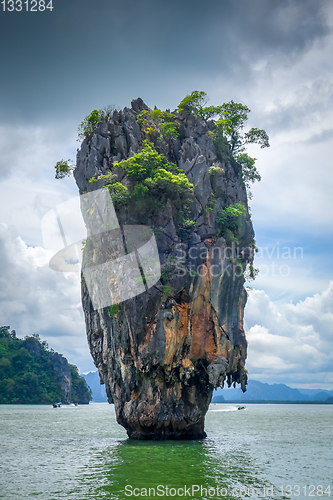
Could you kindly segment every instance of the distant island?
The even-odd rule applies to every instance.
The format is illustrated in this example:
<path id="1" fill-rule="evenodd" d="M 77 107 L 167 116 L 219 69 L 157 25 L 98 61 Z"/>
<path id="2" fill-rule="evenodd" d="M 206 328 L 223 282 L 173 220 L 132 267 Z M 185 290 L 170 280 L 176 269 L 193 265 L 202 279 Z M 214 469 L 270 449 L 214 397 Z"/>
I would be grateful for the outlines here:
<path id="1" fill-rule="evenodd" d="M 293 389 L 284 384 L 271 384 L 265 383 L 255 380 L 249 380 L 246 393 L 243 393 L 240 388 L 226 389 L 219 388 L 213 392 L 212 403 L 231 402 L 304 402 L 302 403 L 311 402 L 317 403 L 322 402 L 333 403 L 333 390 L 331 391 L 319 389 Z"/>
<path id="2" fill-rule="evenodd" d="M 1 326 L 0 331 L 0 404 L 45 404 L 61 402 L 65 404 L 73 403 L 88 404 L 91 399 L 91 392 L 84 379 L 79 374 L 77 367 L 68 363 L 67 359 L 60 354 L 49 348 L 46 342 L 40 340 L 38 333 L 21 339 L 17 338 L 15 330 L 10 331 L 10 326 Z"/>

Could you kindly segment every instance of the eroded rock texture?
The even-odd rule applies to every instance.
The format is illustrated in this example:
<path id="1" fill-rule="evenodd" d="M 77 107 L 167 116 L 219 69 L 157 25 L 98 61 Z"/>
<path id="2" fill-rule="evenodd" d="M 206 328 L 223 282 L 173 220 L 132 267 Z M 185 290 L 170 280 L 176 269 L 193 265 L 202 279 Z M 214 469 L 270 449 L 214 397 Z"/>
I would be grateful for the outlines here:
<path id="1" fill-rule="evenodd" d="M 191 206 L 191 217 L 198 223 L 196 229 L 189 235 L 182 236 L 178 231 L 172 202 L 167 202 L 164 212 L 154 216 L 147 215 L 146 225 L 155 229 L 163 275 L 168 277 L 167 294 L 161 281 L 144 293 L 121 303 L 118 314 L 111 316 L 108 308 L 93 310 L 86 286 L 82 285 L 82 298 L 89 346 L 101 379 L 105 384 L 109 402 L 114 402 L 118 422 L 125 427 L 130 437 L 140 439 L 192 439 L 205 437 L 204 420 L 213 389 L 224 384 L 240 383 L 245 392 L 247 376 L 244 367 L 247 346 L 243 326 L 243 312 L 246 301 L 243 271 L 247 263 L 252 263 L 253 230 L 248 210 L 238 231 L 238 243 L 227 241 L 219 235 L 216 219 L 219 210 L 240 201 L 247 209 L 246 191 L 239 177 L 239 166 L 227 157 L 218 157 L 209 130 L 213 127 L 190 115 L 177 116 L 180 123 L 180 137 L 160 149 L 183 170 L 194 187 L 194 200 Z M 109 172 L 114 161 L 128 158 L 141 149 L 143 136 L 136 118 L 140 111 L 149 108 L 138 98 L 131 107 L 101 119 L 90 139 L 85 139 L 77 156 L 77 167 L 74 173 L 80 193 L 102 187 L 103 182 L 89 183 L 89 179 Z M 212 176 L 209 170 L 211 166 L 223 168 Z M 122 224 L 130 223 L 124 214 L 119 214 Z M 118 172 L 119 181 L 124 181 L 123 173 Z M 217 204 L 212 203 L 212 192 Z"/>

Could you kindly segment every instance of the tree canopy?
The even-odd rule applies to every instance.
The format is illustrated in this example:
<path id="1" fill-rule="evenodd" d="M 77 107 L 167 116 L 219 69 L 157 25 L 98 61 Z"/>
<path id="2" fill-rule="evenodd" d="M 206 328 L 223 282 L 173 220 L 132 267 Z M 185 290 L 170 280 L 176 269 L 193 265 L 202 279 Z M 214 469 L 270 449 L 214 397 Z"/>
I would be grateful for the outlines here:
<path id="1" fill-rule="evenodd" d="M 66 160 L 61 160 L 56 163 L 55 168 L 56 171 L 55 176 L 56 179 L 61 179 L 67 176 L 70 176 L 74 168 L 70 159 Z"/>
<path id="2" fill-rule="evenodd" d="M 216 125 L 218 132 L 223 134 L 227 139 L 232 153 L 235 154 L 243 152 L 246 144 L 251 144 L 255 143 L 259 144 L 261 148 L 269 147 L 269 138 L 267 134 L 264 130 L 256 128 L 251 128 L 247 133 L 243 130 L 246 122 L 247 122 L 250 109 L 246 106 L 240 103 L 236 103 L 232 100 L 229 102 L 224 104 L 219 108 L 221 109 L 220 114 L 221 118 L 216 123 Z"/>
<path id="3" fill-rule="evenodd" d="M 207 95 L 204 91 L 194 91 L 184 98 L 178 106 L 178 113 L 187 112 L 206 121 L 214 117 L 219 116 L 218 120 L 214 122 L 214 129 L 210 133 L 213 139 L 218 153 L 223 156 L 224 141 L 228 146 L 233 158 L 236 160 L 241 167 L 241 176 L 250 198 L 252 196 L 249 188 L 251 183 L 262 180 L 255 164 L 256 158 L 252 158 L 245 152 L 247 144 L 257 144 L 262 148 L 270 147 L 269 138 L 264 129 L 252 128 L 245 132 L 244 128 L 246 124 L 250 110 L 247 106 L 232 100 L 219 106 L 206 106 L 208 100 Z"/>

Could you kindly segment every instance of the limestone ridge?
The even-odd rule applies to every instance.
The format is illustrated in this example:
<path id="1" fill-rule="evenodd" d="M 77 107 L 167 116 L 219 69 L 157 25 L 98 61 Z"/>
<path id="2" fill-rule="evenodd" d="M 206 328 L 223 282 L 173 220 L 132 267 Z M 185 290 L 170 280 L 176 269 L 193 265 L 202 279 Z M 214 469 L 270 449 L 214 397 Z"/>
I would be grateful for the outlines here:
<path id="1" fill-rule="evenodd" d="M 48 352 L 48 362 L 52 367 L 58 378 L 62 393 L 62 403 L 67 404 L 73 403 L 72 387 L 73 381 L 72 373 L 67 359 L 63 355 L 56 352 Z M 80 380 L 76 387 L 76 398 L 79 404 L 89 404 L 89 394 L 83 378 L 78 376 L 78 374 L 74 377 Z M 29 353 L 34 354 L 39 358 L 41 354 L 41 348 L 39 342 L 34 339 L 30 338 L 24 341 L 25 347 Z"/>
<path id="2" fill-rule="evenodd" d="M 243 324 L 243 313 L 246 301 L 243 272 L 237 272 L 253 262 L 254 233 L 248 210 L 246 190 L 240 176 L 240 167 L 228 154 L 218 155 L 209 132 L 214 125 L 185 112 L 180 115 L 175 112 L 181 133 L 168 144 L 156 143 L 156 149 L 183 170 L 194 187 L 194 197 L 190 208 L 192 220 L 197 223 L 191 234 L 182 234 L 178 229 L 172 199 L 167 202 L 164 210 L 157 215 L 147 213 L 145 223 L 155 229 L 163 277 L 168 276 L 167 294 L 163 281 L 142 294 L 121 303 L 117 315 L 110 315 L 108 308 L 93 310 L 86 287 L 82 284 L 82 301 L 85 317 L 88 343 L 101 380 L 105 384 L 109 402 L 114 403 L 118 423 L 125 427 L 130 437 L 140 439 L 192 439 L 205 437 L 204 420 L 214 388 L 222 387 L 225 380 L 229 385 L 240 383 L 242 390 L 246 390 L 247 377 L 244 369 L 247 347 Z M 103 186 L 103 180 L 89 184 L 89 179 L 110 172 L 113 162 L 128 158 L 142 149 L 142 142 L 145 136 L 136 119 L 141 110 L 151 111 L 140 98 L 132 102 L 132 109 L 125 108 L 101 118 L 90 138 L 84 140 L 78 153 L 74 175 L 81 194 Z M 239 202 L 247 209 L 237 233 L 237 243 L 221 236 L 218 230 L 217 215 L 219 210 Z M 128 223 L 128 215 L 120 212 L 118 216 L 122 224 Z M 117 172 L 119 182 L 127 183 L 124 173 Z M 219 167 L 215 176 L 210 173 L 209 167 Z M 212 202 L 212 192 L 216 201 Z"/>

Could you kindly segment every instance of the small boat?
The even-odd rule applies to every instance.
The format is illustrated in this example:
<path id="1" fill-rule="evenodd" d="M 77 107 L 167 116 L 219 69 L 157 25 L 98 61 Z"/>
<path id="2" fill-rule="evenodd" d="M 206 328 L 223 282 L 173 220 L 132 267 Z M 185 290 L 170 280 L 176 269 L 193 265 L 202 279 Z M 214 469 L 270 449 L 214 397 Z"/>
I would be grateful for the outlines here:
<path id="1" fill-rule="evenodd" d="M 60 408 L 62 403 L 60 402 L 56 403 L 53 403 L 53 408 Z"/>
<path id="2" fill-rule="evenodd" d="M 246 408 L 246 406 L 238 406 L 237 410 L 245 410 Z"/>

